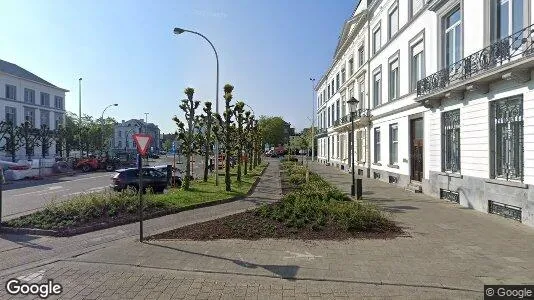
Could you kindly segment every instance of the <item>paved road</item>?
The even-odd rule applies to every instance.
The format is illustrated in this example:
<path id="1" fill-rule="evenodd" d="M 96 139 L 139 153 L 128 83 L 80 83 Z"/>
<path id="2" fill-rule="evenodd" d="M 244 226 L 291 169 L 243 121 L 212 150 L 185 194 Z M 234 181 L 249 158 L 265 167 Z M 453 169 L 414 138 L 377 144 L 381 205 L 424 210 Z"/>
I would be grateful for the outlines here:
<path id="1" fill-rule="evenodd" d="M 66 201 L 79 194 L 103 191 L 108 188 L 111 182 L 110 179 L 115 172 L 92 172 L 79 174 L 72 176 L 57 177 L 40 180 L 24 180 L 6 185 L 3 193 L 2 220 L 7 220 L 31 213 L 43 208 L 49 203 Z M 161 165 L 172 164 L 173 156 L 168 156 L 149 160 L 149 165 Z M 193 164 L 193 173 L 194 177 L 201 177 L 203 173 L 203 164 L 198 157 Z M 176 160 L 178 168 L 185 170 L 184 159 L 182 158 Z"/>

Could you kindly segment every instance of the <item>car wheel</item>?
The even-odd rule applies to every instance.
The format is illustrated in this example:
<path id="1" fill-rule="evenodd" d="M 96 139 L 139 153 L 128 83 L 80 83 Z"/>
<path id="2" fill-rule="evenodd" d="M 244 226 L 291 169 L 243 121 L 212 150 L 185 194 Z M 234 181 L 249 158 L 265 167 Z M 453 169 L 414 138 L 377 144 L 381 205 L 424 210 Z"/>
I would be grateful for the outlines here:
<path id="1" fill-rule="evenodd" d="M 105 170 L 109 172 L 114 171 L 115 167 L 114 169 L 114 165 L 110 164 L 109 164 L 105 166 Z"/>
<path id="2" fill-rule="evenodd" d="M 81 169 L 83 173 L 84 172 L 88 172 L 92 169 L 91 168 L 89 165 L 85 164 L 86 165 L 83 165 Z"/>

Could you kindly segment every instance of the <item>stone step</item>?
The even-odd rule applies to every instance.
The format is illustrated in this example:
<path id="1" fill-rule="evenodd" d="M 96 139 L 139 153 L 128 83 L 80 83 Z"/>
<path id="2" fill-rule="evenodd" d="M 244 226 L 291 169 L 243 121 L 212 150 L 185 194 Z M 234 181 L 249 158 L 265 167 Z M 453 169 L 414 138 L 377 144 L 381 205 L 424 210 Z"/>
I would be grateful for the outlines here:
<path id="1" fill-rule="evenodd" d="M 415 193 L 422 193 L 422 186 L 420 184 L 414 183 L 409 183 L 405 188 L 405 190 Z"/>

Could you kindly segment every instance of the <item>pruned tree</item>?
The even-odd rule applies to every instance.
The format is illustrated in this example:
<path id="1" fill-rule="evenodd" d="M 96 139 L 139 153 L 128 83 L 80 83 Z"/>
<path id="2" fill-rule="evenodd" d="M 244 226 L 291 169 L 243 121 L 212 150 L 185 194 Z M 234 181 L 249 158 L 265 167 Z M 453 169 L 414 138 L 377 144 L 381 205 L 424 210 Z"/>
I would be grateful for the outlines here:
<path id="1" fill-rule="evenodd" d="M 20 141 L 24 146 L 27 158 L 31 160 L 34 154 L 35 147 L 39 147 L 39 138 L 40 130 L 34 127 L 31 122 L 25 121 L 21 126 L 17 127 L 17 134 L 19 137 Z"/>
<path id="2" fill-rule="evenodd" d="M 251 130 L 250 121 L 252 118 L 250 110 L 245 112 L 244 122 L 245 124 L 243 136 L 244 138 L 244 151 L 246 155 L 246 159 L 244 163 L 244 175 L 247 175 L 249 166 L 250 167 L 252 167 L 251 154 L 251 140 L 252 142 Z"/>
<path id="3" fill-rule="evenodd" d="M 49 149 L 52 144 L 55 140 L 56 135 L 54 131 L 49 129 L 47 125 L 42 124 L 40 129 L 38 129 L 37 136 L 37 140 L 41 146 L 41 157 L 44 158 L 48 155 L 49 155 Z"/>
<path id="4" fill-rule="evenodd" d="M 203 116 L 203 123 L 205 126 L 205 130 L 204 153 L 204 174 L 203 179 L 206 183 L 208 179 L 209 163 L 209 157 L 211 153 L 212 139 L 212 125 L 213 121 L 212 104 L 211 102 L 205 102 L 203 110 L 205 113 Z"/>
<path id="5" fill-rule="evenodd" d="M 236 122 L 236 135 L 235 143 L 236 141 L 237 161 L 237 182 L 241 183 L 241 175 L 242 171 L 241 167 L 244 145 L 244 134 L 243 127 L 245 122 L 244 113 L 244 106 L 245 106 L 244 102 L 240 101 L 235 105 L 234 110 L 234 114 Z"/>
<path id="6" fill-rule="evenodd" d="M 173 119 L 178 127 L 178 138 L 182 143 L 182 152 L 186 157 L 186 175 L 183 181 L 182 189 L 188 190 L 190 187 L 191 165 L 190 167 L 191 157 L 198 148 L 198 144 L 197 139 L 194 134 L 195 112 L 201 102 L 193 100 L 194 89 L 189 87 L 183 90 L 187 97 L 188 98 L 183 100 L 179 107 L 184 111 L 187 128 L 185 128 L 185 124 L 175 116 Z"/>
<path id="7" fill-rule="evenodd" d="M 6 141 L 0 149 L 0 150 L 4 151 L 10 155 L 11 155 L 12 162 L 16 162 L 16 152 L 23 146 L 17 133 L 18 133 L 17 126 L 10 121 L 2 121 L 0 124 L 0 141 L 2 140 Z"/>

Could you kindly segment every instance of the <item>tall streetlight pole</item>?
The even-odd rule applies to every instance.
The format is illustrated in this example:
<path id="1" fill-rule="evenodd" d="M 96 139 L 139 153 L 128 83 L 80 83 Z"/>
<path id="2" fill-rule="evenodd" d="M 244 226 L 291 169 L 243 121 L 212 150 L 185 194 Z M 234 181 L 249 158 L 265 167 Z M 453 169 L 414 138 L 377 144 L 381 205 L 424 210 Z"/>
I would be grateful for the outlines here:
<path id="1" fill-rule="evenodd" d="M 358 188 L 356 188 L 355 172 L 354 145 L 354 115 L 357 110 L 357 108 L 359 101 L 357 100 L 353 97 L 350 97 L 352 98 L 346 102 L 349 106 L 350 111 L 351 127 L 351 163 L 352 183 L 351 188 L 351 195 L 355 197 L 357 189 L 358 195 L 357 199 L 361 199 L 362 190 L 361 185 L 361 179 L 358 179 Z"/>
<path id="2" fill-rule="evenodd" d="M 314 146 L 315 138 L 315 129 L 314 131 L 315 123 L 315 101 L 316 103 L 315 96 L 315 78 L 310 78 L 310 80 L 312 83 L 312 99 L 313 97 L 312 104 L 312 126 L 311 130 L 312 140 L 311 147 L 312 145 L 312 162 L 314 161 L 315 151 L 315 144 Z"/>
<path id="3" fill-rule="evenodd" d="M 174 28 L 174 34 L 178 35 L 187 32 L 200 36 L 208 42 L 212 48 L 215 54 L 216 62 L 216 102 L 215 100 L 216 108 L 216 113 L 219 114 L 219 103 L 218 99 L 219 95 L 219 63 L 218 54 L 213 44 L 207 37 L 200 33 L 193 31 L 180 28 Z M 217 187 L 219 184 L 218 169 L 219 147 L 218 142 L 219 141 L 215 140 L 215 180 Z"/>
<path id="4" fill-rule="evenodd" d="M 79 142 L 80 158 L 82 155 L 82 122 L 81 103 L 81 84 L 82 78 L 79 78 L 79 132 Z"/>
<path id="5" fill-rule="evenodd" d="M 103 111 L 101 117 L 101 122 L 102 140 L 102 144 L 101 155 L 103 154 L 104 146 L 104 114 L 106 110 L 110 107 L 114 106 L 118 106 L 119 105 L 115 103 L 115 104 L 108 105 Z"/>

